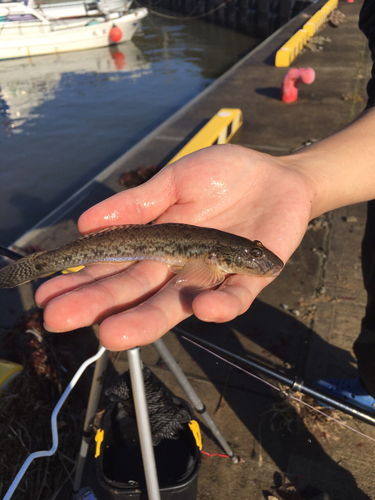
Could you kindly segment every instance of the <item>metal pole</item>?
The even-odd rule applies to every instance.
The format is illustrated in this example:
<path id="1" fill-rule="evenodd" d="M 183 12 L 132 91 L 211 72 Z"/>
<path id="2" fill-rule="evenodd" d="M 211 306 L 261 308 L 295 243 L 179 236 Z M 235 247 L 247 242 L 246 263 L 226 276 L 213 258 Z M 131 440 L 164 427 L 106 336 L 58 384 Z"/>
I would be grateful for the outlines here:
<path id="1" fill-rule="evenodd" d="M 138 347 L 127 351 L 132 389 L 139 435 L 148 496 L 149 500 L 161 500 L 156 467 L 148 410 L 143 375 L 140 351 Z"/>
<path id="2" fill-rule="evenodd" d="M 80 451 L 77 460 L 77 465 L 73 487 L 74 492 L 78 492 L 81 484 L 82 476 L 89 447 L 92 437 L 92 425 L 95 414 L 97 410 L 102 389 L 104 376 L 108 361 L 109 351 L 105 351 L 103 355 L 96 361 L 90 392 L 86 413 L 83 429 Z"/>
<path id="3" fill-rule="evenodd" d="M 203 402 L 201 400 L 188 380 L 186 376 L 161 338 L 153 343 L 153 345 L 179 383 L 186 394 L 192 403 L 197 413 L 201 414 L 203 419 L 204 419 L 212 432 L 222 447 L 235 464 L 239 462 L 238 458 L 234 453 L 232 449 L 225 439 L 208 413 Z"/>
<path id="4" fill-rule="evenodd" d="M 214 352 L 219 353 L 225 360 L 227 356 L 242 364 L 250 367 L 288 386 L 294 391 L 298 391 L 304 394 L 311 396 L 316 400 L 334 408 L 338 409 L 363 421 L 375 426 L 375 417 L 360 410 L 350 404 L 344 403 L 322 391 L 305 385 L 303 381 L 297 377 L 293 379 L 285 376 L 256 362 L 240 356 L 227 350 L 217 346 L 190 333 L 177 327 L 172 330 L 189 340 L 190 339 L 198 345 L 208 348 Z"/>

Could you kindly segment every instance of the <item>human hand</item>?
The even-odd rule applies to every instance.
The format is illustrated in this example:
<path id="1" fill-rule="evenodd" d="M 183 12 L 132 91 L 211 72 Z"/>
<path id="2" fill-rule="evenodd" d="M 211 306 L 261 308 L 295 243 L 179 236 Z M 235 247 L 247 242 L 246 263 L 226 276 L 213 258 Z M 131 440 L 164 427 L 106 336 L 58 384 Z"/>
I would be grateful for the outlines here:
<path id="1" fill-rule="evenodd" d="M 313 191 L 309 181 L 284 158 L 277 158 L 237 146 L 227 145 L 211 147 L 188 156 L 166 167 L 148 182 L 136 188 L 119 193 L 86 211 L 78 221 L 79 230 L 84 234 L 114 225 L 127 224 L 145 224 L 153 220 L 157 223 L 177 222 L 212 227 L 260 241 L 285 262 L 299 245 L 310 219 Z M 197 292 L 195 296 L 184 296 L 180 289 L 170 282 L 172 275 L 165 264 L 153 261 L 143 261 L 132 266 L 123 273 L 124 265 L 102 264 L 90 265 L 81 272 L 57 277 L 46 282 L 36 291 L 36 303 L 45 308 L 44 317 L 46 330 L 63 332 L 100 322 L 99 335 L 104 346 L 112 350 L 122 350 L 153 342 L 192 313 L 203 321 L 226 322 L 245 312 L 257 295 L 274 278 L 230 275 L 218 289 Z"/>

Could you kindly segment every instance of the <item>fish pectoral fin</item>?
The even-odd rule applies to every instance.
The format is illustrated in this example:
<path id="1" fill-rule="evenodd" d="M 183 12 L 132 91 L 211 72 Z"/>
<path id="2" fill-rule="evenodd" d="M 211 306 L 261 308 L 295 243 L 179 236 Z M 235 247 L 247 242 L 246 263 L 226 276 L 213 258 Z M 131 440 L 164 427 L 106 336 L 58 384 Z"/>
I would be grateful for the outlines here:
<path id="1" fill-rule="evenodd" d="M 188 260 L 182 269 L 177 275 L 175 279 L 175 284 L 181 286 L 190 286 L 196 289 L 204 289 L 211 288 L 220 284 L 225 280 L 225 274 L 219 270 L 216 266 L 206 259 L 193 258 Z"/>
<path id="2" fill-rule="evenodd" d="M 75 267 L 67 268 L 61 271 L 63 275 L 64 274 L 75 273 L 80 271 L 81 270 L 85 267 L 84 265 L 80 265 Z"/>
<path id="3" fill-rule="evenodd" d="M 168 266 L 170 271 L 176 274 L 180 272 L 182 270 L 183 266 L 174 265 L 170 265 Z"/>

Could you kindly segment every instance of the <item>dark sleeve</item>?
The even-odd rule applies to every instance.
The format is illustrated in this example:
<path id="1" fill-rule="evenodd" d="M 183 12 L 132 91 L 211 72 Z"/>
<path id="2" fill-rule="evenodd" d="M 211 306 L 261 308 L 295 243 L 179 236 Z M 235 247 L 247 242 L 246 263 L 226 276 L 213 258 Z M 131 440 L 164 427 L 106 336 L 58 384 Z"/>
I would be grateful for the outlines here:
<path id="1" fill-rule="evenodd" d="M 371 53 L 373 62 L 372 71 L 372 76 L 367 86 L 368 100 L 367 108 L 374 107 L 375 105 L 375 0 L 364 0 L 359 19 L 359 26 L 362 31 L 368 39 L 369 46 Z"/>

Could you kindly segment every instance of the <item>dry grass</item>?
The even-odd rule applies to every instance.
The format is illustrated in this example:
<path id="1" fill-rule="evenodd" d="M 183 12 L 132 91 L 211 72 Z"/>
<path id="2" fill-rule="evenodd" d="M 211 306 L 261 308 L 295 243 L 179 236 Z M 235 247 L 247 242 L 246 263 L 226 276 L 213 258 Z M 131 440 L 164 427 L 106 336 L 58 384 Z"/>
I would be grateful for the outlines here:
<path id="1" fill-rule="evenodd" d="M 12 331 L 4 332 L 1 336 L 1 357 L 24 365 L 24 371 L 15 378 L 11 386 L 0 397 L 0 498 L 4 495 L 28 455 L 35 451 L 49 449 L 52 443 L 50 421 L 52 412 L 63 391 L 81 362 L 95 352 L 96 347 L 87 334 L 81 333 L 87 341 L 83 346 L 77 346 L 77 337 L 70 335 L 51 335 L 41 329 L 41 318 L 38 311 L 31 311 Z M 53 457 L 38 459 L 32 463 L 12 498 L 16 500 L 55 500 L 69 498 L 76 457 L 79 447 L 91 374 L 87 374 L 74 390 L 64 405 L 58 417 L 59 437 L 59 449 Z"/>
<path id="2" fill-rule="evenodd" d="M 337 441 L 344 429 L 339 423 L 335 422 L 332 418 L 342 422 L 346 422 L 352 419 L 352 417 L 341 412 L 341 411 L 321 406 L 312 398 L 299 392 L 294 392 L 293 395 L 297 400 L 287 396 L 279 403 L 273 405 L 269 412 L 271 415 L 271 424 L 274 430 L 282 428 L 286 429 L 292 432 L 295 425 L 303 423 L 306 429 L 318 439 L 323 439 L 327 441 Z M 288 394 L 288 389 L 286 386 L 281 388 L 284 394 Z M 313 410 L 311 406 L 318 409 L 326 415 Z M 303 404 L 303 401 L 309 405 Z"/>

